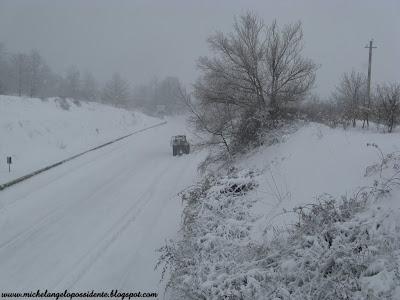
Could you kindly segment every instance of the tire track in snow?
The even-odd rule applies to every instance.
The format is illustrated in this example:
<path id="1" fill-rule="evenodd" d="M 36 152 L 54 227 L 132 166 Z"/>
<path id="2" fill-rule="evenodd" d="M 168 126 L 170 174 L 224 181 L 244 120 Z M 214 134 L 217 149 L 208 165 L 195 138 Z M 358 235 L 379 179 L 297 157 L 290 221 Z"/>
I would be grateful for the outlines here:
<path id="1" fill-rule="evenodd" d="M 166 172 L 169 168 L 169 163 L 156 177 L 150 184 L 148 188 L 144 192 L 138 196 L 139 200 L 134 203 L 119 220 L 112 225 L 94 247 L 90 249 L 74 264 L 69 273 L 56 283 L 55 290 L 61 285 L 63 281 L 66 281 L 66 285 L 61 287 L 62 288 L 71 289 L 90 269 L 94 264 L 102 255 L 118 238 L 136 219 L 137 217 L 147 205 L 149 200 L 154 192 L 153 187 Z M 72 274 L 68 280 L 68 274 Z"/>
<path id="2" fill-rule="evenodd" d="M 24 242 L 31 239 L 44 228 L 49 227 L 57 221 L 64 219 L 68 214 L 65 213 L 65 211 L 69 211 L 77 203 L 76 202 L 69 203 L 69 205 L 59 206 L 52 210 L 26 229 L 20 232 L 11 238 L 4 242 L 0 244 L 0 251 L 4 248 L 6 248 L 23 243 Z M 117 176 L 113 176 L 111 179 L 104 182 L 90 194 L 82 201 L 79 198 L 78 200 L 81 204 L 84 203 L 89 202 L 98 195 L 102 194 L 117 183 L 120 183 L 130 179 L 129 178 L 132 173 L 136 173 L 136 170 L 132 170 L 132 166 L 124 166 L 126 167 L 124 171 L 119 173 Z M 93 162 L 97 159 L 95 159 L 90 162 Z"/>
<path id="3" fill-rule="evenodd" d="M 139 252 L 142 248 L 143 242 L 146 239 L 147 235 L 142 237 L 141 241 L 137 244 L 140 246 L 136 248 L 134 253 L 133 258 L 126 268 L 126 270 L 123 274 L 118 287 L 119 290 L 123 290 L 126 284 L 133 269 L 132 266 L 134 264 Z M 170 190 L 177 190 L 178 183 L 179 183 L 181 178 L 185 178 L 185 176 L 188 172 L 189 168 L 185 168 L 185 161 L 182 161 L 177 167 L 174 163 L 175 168 L 181 169 L 185 170 L 183 172 L 179 172 L 179 176 L 175 179 L 175 183 L 174 187 L 176 187 Z M 164 208 L 168 205 L 168 201 L 177 197 L 178 197 L 178 194 L 174 195 L 170 195 L 166 201 L 163 201 L 163 205 L 157 209 L 157 213 L 158 213 L 164 210 Z M 150 230 L 150 234 L 152 232 L 155 226 L 155 223 L 152 223 Z M 156 249 L 153 250 L 156 251 Z"/>
<path id="4" fill-rule="evenodd" d="M 39 220 L 31 226 L 24 230 L 11 237 L 11 238 L 1 243 L 0 244 L 0 252 L 3 248 L 7 248 L 12 246 L 16 244 L 20 241 L 22 242 L 25 241 L 41 229 L 49 224 L 54 223 L 49 221 L 55 218 L 50 218 L 56 213 L 54 212 L 58 210 L 59 209 L 55 208 L 45 215 Z"/>

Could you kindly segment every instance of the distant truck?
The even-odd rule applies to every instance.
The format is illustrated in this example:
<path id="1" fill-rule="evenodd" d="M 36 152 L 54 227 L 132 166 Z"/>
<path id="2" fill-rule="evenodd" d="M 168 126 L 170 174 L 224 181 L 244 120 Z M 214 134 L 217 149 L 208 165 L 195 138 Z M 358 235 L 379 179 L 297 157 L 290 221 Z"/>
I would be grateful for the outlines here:
<path id="1" fill-rule="evenodd" d="M 185 135 L 176 135 L 178 136 L 173 136 L 171 139 L 171 144 L 173 152 L 173 156 L 185 154 L 189 154 L 190 152 L 190 147 L 189 143 L 188 143 Z"/>

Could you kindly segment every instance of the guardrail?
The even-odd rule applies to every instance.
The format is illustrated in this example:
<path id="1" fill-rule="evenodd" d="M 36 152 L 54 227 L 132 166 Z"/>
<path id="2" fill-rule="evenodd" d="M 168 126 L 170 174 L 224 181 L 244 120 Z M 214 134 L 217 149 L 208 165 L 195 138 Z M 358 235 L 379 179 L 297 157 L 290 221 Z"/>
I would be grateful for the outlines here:
<path id="1" fill-rule="evenodd" d="M 63 164 L 79 157 L 90 152 L 94 151 L 109 145 L 138 133 L 157 127 L 164 125 L 168 122 L 166 121 L 135 131 L 131 133 L 112 140 L 108 142 L 92 148 L 60 161 L 45 167 L 20 177 L 13 180 L 0 185 L 0 191 L 1 191 L 9 187 L 26 180 L 32 177 Z"/>

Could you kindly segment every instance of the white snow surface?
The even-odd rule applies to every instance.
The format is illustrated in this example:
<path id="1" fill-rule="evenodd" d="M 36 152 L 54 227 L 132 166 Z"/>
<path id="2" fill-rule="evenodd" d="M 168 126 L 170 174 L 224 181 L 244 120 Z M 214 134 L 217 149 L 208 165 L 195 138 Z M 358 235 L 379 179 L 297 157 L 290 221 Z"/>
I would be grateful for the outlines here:
<path id="1" fill-rule="evenodd" d="M 256 169 L 262 172 L 259 182 L 260 186 L 256 191 L 257 204 L 254 210 L 256 212 L 263 212 L 259 224 L 270 224 L 271 226 L 292 224 L 293 219 L 287 214 L 281 217 L 277 216 L 285 210 L 289 211 L 298 206 L 316 202 L 319 195 L 328 194 L 336 198 L 345 195 L 350 195 L 362 187 L 371 185 L 376 178 L 365 176 L 365 171 L 368 166 L 380 162 L 380 154 L 376 148 L 366 146 L 370 142 L 378 145 L 382 152 L 387 154 L 400 150 L 400 133 L 384 134 L 377 132 L 373 129 L 369 130 L 363 130 L 359 128 L 344 130 L 340 128 L 333 129 L 321 124 L 310 123 L 303 126 L 297 131 L 283 135 L 281 142 L 271 146 L 261 147 L 248 154 L 237 162 L 238 167 L 242 169 Z"/>
<path id="2" fill-rule="evenodd" d="M 128 138 L 80 157 L 0 192 L 0 288 L 2 292 L 26 292 L 47 289 L 54 292 L 73 291 L 107 291 L 114 289 L 127 292 L 157 292 L 162 297 L 163 288 L 160 282 L 160 270 L 153 270 L 158 258 L 157 249 L 162 246 L 165 240 L 175 236 L 179 228 L 182 204 L 176 194 L 197 179 L 197 165 L 205 157 L 201 152 L 179 157 L 173 157 L 169 142 L 172 135 L 187 134 L 183 118 L 170 119 L 166 125 L 136 134 Z M 0 103 L 2 111 L 1 130 L 7 133 L 7 145 L 2 144 L 2 154 L 12 152 L 18 165 L 33 159 L 39 160 L 17 171 L 21 173 L 39 167 L 46 163 L 72 154 L 77 150 L 82 150 L 146 125 L 151 125 L 160 121 L 142 115 L 91 103 L 76 107 L 71 103 L 70 111 L 61 111 L 54 101 L 29 100 L 2 96 Z M 57 150 L 57 140 L 67 144 L 67 149 Z M 95 127 L 104 133 L 97 139 Z M 47 159 L 40 158 L 41 154 L 52 156 Z M 3 112 L 4 108 L 10 110 L 10 116 Z M 2 173 L 3 180 L 7 177 Z"/>
<path id="3" fill-rule="evenodd" d="M 58 161 L 131 132 L 160 122 L 160 120 L 147 116 L 141 113 L 124 110 L 93 102 L 74 101 L 70 99 L 51 98 L 47 99 L 24 98 L 11 96 L 0 96 L 0 156 L 0 183 L 4 183 L 40 168 Z M 6 156 L 11 156 L 13 161 L 10 174 L 6 162 Z"/>
<path id="4" fill-rule="evenodd" d="M 0 192 L 0 291 L 63 290 L 79 291 L 116 289 L 123 291 L 157 292 L 162 297 L 165 282 L 159 282 L 161 269 L 153 270 L 160 254 L 155 251 L 171 238 L 180 239 L 182 205 L 177 193 L 198 181 L 197 166 L 206 155 L 202 152 L 180 157 L 172 157 L 169 141 L 172 135 L 187 134 L 183 118 L 170 119 L 166 125 L 136 134 L 124 140 L 90 153 Z M 178 258 L 181 263 L 187 261 L 187 273 L 177 278 L 181 289 L 191 289 L 194 295 L 208 295 L 211 300 L 222 296 L 242 296 L 246 299 L 264 299 L 270 280 L 280 278 L 274 295 L 282 299 L 291 299 L 289 291 L 307 269 L 304 258 L 316 263 L 317 271 L 306 274 L 312 277 L 333 267 L 342 268 L 352 258 L 354 242 L 342 236 L 334 241 L 332 248 L 326 248 L 326 243 L 317 236 L 304 236 L 289 245 L 281 240 L 283 253 L 267 243 L 272 236 L 297 221 L 297 214 L 289 213 L 295 207 L 318 202 L 318 195 L 327 193 L 336 198 L 354 195 L 360 187 L 373 185 L 374 181 L 382 179 L 376 169 L 367 167 L 381 162 L 380 153 L 375 147 L 367 147 L 367 143 L 376 143 L 384 154 L 400 151 L 400 133 L 382 134 L 372 130 L 350 129 L 333 129 L 311 122 L 294 131 L 288 130 L 279 143 L 258 148 L 242 157 L 236 163 L 237 171 L 230 175 L 214 179 L 213 185 L 189 211 L 193 213 L 191 227 L 193 239 L 184 250 Z M 42 100 L 0 96 L 0 132 L 3 140 L 0 144 L 0 184 L 1 183 L 120 136 L 159 122 L 154 118 L 94 103 L 75 104 L 72 100 Z M 360 241 L 361 270 L 359 283 L 362 290 L 354 299 L 400 299 L 399 270 L 400 191 L 395 186 L 389 195 L 370 204 L 368 209 L 328 228 L 334 233 L 347 232 L 362 237 L 368 230 L 368 239 Z M 9 174 L 5 164 L 6 155 L 13 155 L 13 172 Z M 271 272 L 269 263 L 282 256 Z M 337 249 L 344 249 L 342 258 L 335 257 Z M 396 170 L 398 162 L 394 161 L 390 168 Z"/>

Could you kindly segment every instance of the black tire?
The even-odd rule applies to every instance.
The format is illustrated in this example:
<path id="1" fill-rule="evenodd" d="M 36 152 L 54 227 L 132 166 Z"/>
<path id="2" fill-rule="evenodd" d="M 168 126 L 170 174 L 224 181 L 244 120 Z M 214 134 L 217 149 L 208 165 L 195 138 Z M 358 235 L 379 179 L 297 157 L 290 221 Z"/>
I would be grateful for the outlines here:
<path id="1" fill-rule="evenodd" d="M 173 156 L 176 156 L 177 155 L 177 151 L 175 146 L 171 147 L 173 148 Z"/>
<path id="2" fill-rule="evenodd" d="M 190 145 L 187 145 L 186 150 L 186 154 L 189 154 L 190 152 Z"/>

